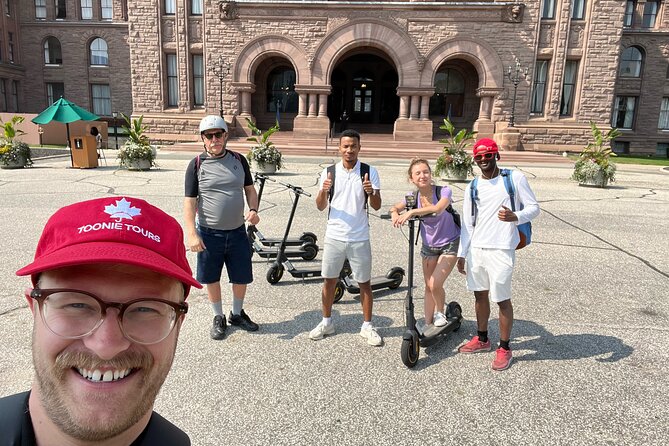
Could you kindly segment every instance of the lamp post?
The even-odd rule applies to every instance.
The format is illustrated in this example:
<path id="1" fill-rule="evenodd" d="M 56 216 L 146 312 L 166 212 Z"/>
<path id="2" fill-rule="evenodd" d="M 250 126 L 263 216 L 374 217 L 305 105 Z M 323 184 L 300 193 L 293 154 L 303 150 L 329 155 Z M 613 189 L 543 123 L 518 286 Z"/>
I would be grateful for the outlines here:
<path id="1" fill-rule="evenodd" d="M 519 60 L 516 60 L 515 66 L 509 66 L 505 74 L 512 83 L 514 87 L 514 90 L 511 115 L 509 121 L 509 127 L 515 127 L 515 107 L 516 103 L 517 91 L 518 86 L 521 81 L 526 79 L 528 74 L 528 68 L 522 68 L 520 64 Z"/>
<path id="2" fill-rule="evenodd" d="M 223 106 L 224 86 L 224 82 L 225 76 L 229 74 L 230 68 L 230 64 L 225 61 L 222 55 L 218 57 L 218 62 L 215 69 L 215 73 L 219 79 L 219 115 L 223 118 L 224 113 Z"/>
<path id="3" fill-rule="evenodd" d="M 117 151 L 118 149 L 118 139 L 117 126 L 117 122 L 118 112 L 114 111 L 115 112 L 112 112 L 113 119 L 113 123 L 115 139 L 115 147 Z"/>

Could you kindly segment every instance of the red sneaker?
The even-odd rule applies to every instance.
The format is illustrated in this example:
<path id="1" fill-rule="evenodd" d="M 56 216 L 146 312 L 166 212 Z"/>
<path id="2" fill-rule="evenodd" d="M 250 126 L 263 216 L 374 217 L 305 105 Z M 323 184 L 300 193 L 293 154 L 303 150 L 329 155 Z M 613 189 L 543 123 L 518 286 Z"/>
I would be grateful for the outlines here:
<path id="1" fill-rule="evenodd" d="M 502 371 L 507 369 L 510 367 L 512 360 L 512 353 L 510 350 L 506 350 L 502 348 L 498 348 L 496 351 L 496 356 L 492 364 L 492 369 L 498 371 Z"/>
<path id="2" fill-rule="evenodd" d="M 458 348 L 459 353 L 469 353 L 486 352 L 491 350 L 491 344 L 489 339 L 487 342 L 480 342 L 478 336 L 474 336 L 470 341 L 463 345 Z"/>

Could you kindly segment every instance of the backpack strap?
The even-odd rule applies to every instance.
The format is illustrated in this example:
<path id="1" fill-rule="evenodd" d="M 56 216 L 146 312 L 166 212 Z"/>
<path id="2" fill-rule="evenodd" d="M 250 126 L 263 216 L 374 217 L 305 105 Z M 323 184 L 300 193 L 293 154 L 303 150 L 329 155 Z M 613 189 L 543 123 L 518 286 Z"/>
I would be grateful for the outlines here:
<path id="1" fill-rule="evenodd" d="M 514 212 L 516 211 L 515 204 L 515 191 L 512 180 L 512 173 L 510 169 L 502 169 L 501 174 L 503 178 L 507 192 L 510 198 L 512 211 Z"/>
<path id="2" fill-rule="evenodd" d="M 478 212 L 477 206 L 478 196 L 477 184 L 478 182 L 478 176 L 476 176 L 470 184 L 470 192 L 471 206 L 472 226 L 475 226 Z"/>
<path id="3" fill-rule="evenodd" d="M 327 167 L 327 175 L 331 175 L 332 182 L 328 194 L 328 201 L 330 204 L 333 198 L 335 189 L 336 169 L 336 164 L 334 164 Z M 361 182 L 363 182 L 366 175 L 370 175 L 370 167 L 368 164 L 360 162 L 360 168 Z M 368 216 L 369 215 L 368 202 L 368 195 L 363 188 L 363 192 L 365 196 L 365 204 L 364 206 L 367 211 Z M 329 210 L 328 215 L 329 217 Z"/>

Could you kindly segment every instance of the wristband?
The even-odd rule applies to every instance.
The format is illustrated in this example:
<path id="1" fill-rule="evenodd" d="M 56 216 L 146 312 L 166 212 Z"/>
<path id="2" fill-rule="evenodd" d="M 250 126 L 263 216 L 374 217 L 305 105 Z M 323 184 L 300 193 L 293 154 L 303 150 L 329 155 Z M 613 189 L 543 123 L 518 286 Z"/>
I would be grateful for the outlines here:
<path id="1" fill-rule="evenodd" d="M 257 209 L 251 208 L 250 207 L 249 212 L 254 212 L 258 213 Z"/>

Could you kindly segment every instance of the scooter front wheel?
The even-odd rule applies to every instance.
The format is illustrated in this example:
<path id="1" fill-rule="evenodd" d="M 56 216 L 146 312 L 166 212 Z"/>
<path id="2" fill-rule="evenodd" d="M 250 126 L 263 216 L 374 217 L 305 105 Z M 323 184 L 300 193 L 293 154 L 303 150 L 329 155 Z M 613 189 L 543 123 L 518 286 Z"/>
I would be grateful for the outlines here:
<path id="1" fill-rule="evenodd" d="M 335 287 L 334 297 L 334 301 L 332 302 L 336 303 L 339 302 L 342 298 L 344 294 L 345 289 L 344 285 L 341 281 L 337 281 L 337 283 Z"/>
<path id="2" fill-rule="evenodd" d="M 318 253 L 318 247 L 316 244 L 312 243 L 303 243 L 301 248 L 305 251 L 304 252 L 301 257 L 305 260 L 309 261 L 315 259 Z"/>
<path id="3" fill-rule="evenodd" d="M 420 347 L 418 341 L 414 342 L 414 339 L 403 339 L 401 347 L 401 359 L 405 366 L 409 368 L 413 368 L 417 364 L 419 356 Z"/>
<path id="4" fill-rule="evenodd" d="M 301 235 L 300 240 L 301 242 L 306 243 L 311 243 L 316 244 L 317 240 L 317 236 L 314 234 L 310 232 L 306 232 Z"/>
<path id="5" fill-rule="evenodd" d="M 401 284 L 403 280 L 405 273 L 403 269 L 399 267 L 394 267 L 387 273 L 386 277 L 393 282 L 387 287 L 390 289 L 397 289 Z"/>
<path id="6" fill-rule="evenodd" d="M 267 272 L 266 278 L 269 284 L 276 284 L 281 280 L 284 270 L 282 265 L 273 264 Z"/>

